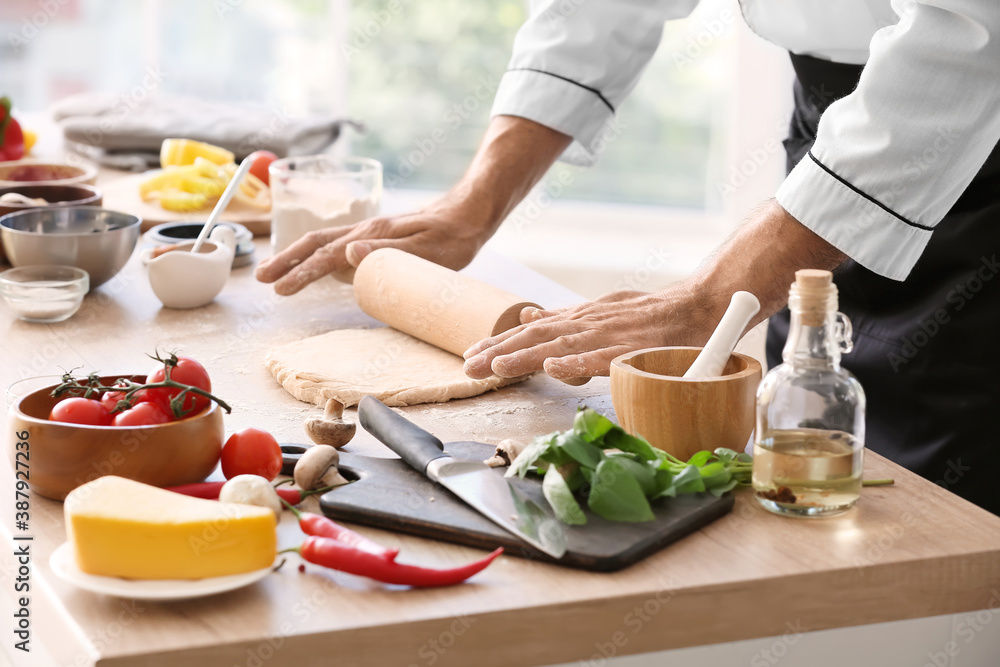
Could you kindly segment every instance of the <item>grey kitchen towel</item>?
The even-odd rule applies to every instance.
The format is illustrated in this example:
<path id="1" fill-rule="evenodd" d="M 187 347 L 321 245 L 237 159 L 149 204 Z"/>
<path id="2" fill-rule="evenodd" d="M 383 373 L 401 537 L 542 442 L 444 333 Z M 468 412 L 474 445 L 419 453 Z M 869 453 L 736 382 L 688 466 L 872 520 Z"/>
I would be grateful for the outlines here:
<path id="1" fill-rule="evenodd" d="M 51 108 L 54 118 L 61 125 L 68 145 L 105 164 L 127 168 L 144 168 L 147 163 L 155 164 L 163 139 L 174 137 L 204 141 L 231 150 L 239 159 L 256 150 L 270 150 L 280 157 L 320 153 L 336 141 L 345 123 L 363 131 L 361 124 L 354 121 L 315 115 L 292 116 L 257 106 L 212 102 L 193 98 L 158 96 L 139 101 L 112 94 L 84 93 L 59 100 Z"/>

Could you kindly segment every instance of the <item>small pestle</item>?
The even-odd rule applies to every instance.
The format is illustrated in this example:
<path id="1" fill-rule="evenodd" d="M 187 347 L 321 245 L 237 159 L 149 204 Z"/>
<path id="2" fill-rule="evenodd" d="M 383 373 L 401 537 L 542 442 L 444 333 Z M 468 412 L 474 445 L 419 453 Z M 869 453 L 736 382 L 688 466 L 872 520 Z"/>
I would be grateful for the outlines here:
<path id="1" fill-rule="evenodd" d="M 750 321 L 760 310 L 759 300 L 752 294 L 745 291 L 739 291 L 733 294 L 730 304 L 710 338 L 698 356 L 682 377 L 687 378 L 705 378 L 721 376 L 736 345 Z"/>

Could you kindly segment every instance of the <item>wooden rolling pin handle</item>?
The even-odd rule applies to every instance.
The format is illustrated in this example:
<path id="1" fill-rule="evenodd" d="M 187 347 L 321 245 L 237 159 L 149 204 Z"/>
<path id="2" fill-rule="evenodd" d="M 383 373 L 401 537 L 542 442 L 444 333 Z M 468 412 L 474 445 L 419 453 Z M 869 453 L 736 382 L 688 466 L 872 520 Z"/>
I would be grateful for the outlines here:
<path id="1" fill-rule="evenodd" d="M 722 375 L 726 365 L 736 345 L 750 321 L 760 310 L 759 300 L 749 292 L 739 291 L 734 293 L 729 306 L 704 348 L 683 376 L 684 378 L 717 377 Z"/>

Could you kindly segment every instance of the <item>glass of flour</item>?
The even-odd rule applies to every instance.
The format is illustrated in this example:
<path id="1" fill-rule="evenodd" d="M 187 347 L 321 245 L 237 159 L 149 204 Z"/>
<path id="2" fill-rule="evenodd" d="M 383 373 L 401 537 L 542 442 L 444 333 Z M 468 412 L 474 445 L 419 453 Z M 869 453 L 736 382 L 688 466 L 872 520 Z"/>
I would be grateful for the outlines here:
<path id="1" fill-rule="evenodd" d="M 382 196 L 383 185 L 382 166 L 377 160 L 358 157 L 342 157 L 331 155 L 314 155 L 284 158 L 273 162 L 269 169 L 272 203 L 271 245 L 273 254 L 282 251 L 310 231 L 353 224 L 378 214 Z"/>

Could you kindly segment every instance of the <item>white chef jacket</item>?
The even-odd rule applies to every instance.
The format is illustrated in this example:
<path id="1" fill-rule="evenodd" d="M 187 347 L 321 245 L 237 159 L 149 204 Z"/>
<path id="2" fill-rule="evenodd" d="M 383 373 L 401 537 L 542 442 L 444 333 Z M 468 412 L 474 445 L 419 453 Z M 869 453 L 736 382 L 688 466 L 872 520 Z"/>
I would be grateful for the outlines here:
<path id="1" fill-rule="evenodd" d="M 933 230 L 964 191 L 1000 139 L 1000 0 L 741 0 L 743 17 L 757 34 L 795 53 L 851 64 L 866 64 L 856 91 L 831 105 L 821 119 L 815 144 L 779 187 L 775 198 L 795 218 L 869 270 L 893 279 L 904 280 L 921 254 Z M 492 114 L 524 117 L 574 137 L 574 142 L 561 159 L 578 164 L 592 164 L 604 143 L 602 137 L 617 108 L 629 94 L 661 41 L 663 21 L 687 16 L 698 0 L 532 0 L 531 16 L 516 36 L 512 59 L 497 91 Z"/>

